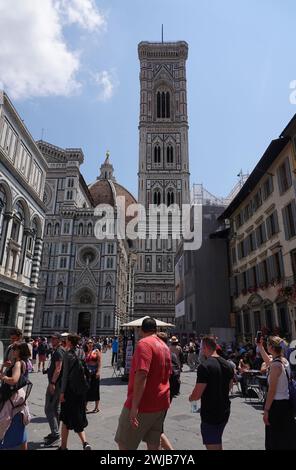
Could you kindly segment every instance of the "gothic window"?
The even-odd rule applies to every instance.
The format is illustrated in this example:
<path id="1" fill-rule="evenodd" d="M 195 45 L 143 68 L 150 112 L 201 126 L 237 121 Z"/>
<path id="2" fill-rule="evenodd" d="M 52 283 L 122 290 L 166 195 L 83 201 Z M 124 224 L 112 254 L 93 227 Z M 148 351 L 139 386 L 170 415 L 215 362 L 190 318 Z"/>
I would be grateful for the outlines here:
<path id="1" fill-rule="evenodd" d="M 169 206 L 175 203 L 175 198 L 174 193 L 173 191 L 169 191 L 167 194 L 167 206 Z"/>
<path id="2" fill-rule="evenodd" d="M 154 163 L 157 164 L 157 163 L 160 164 L 161 162 L 161 149 L 158 143 L 154 148 Z"/>
<path id="3" fill-rule="evenodd" d="M 72 200 L 73 198 L 73 192 L 71 191 L 67 191 L 67 200 Z"/>
<path id="4" fill-rule="evenodd" d="M 51 223 L 48 223 L 47 228 L 46 235 L 49 236 L 51 235 L 52 226 Z"/>
<path id="5" fill-rule="evenodd" d="M 62 282 L 61 281 L 58 285 L 57 293 L 57 297 L 58 299 L 62 299 L 63 297 L 64 291 L 64 287 Z"/>
<path id="6" fill-rule="evenodd" d="M 152 261 L 151 256 L 146 256 L 145 265 L 145 271 L 147 272 L 151 272 L 152 270 Z"/>
<path id="7" fill-rule="evenodd" d="M 113 269 L 113 258 L 107 258 L 107 268 L 109 269 Z"/>
<path id="8" fill-rule="evenodd" d="M 114 252 L 114 245 L 112 244 L 108 244 L 108 254 L 113 254 Z"/>
<path id="9" fill-rule="evenodd" d="M 79 225 L 78 231 L 78 235 L 83 235 L 83 225 L 81 222 Z"/>
<path id="10" fill-rule="evenodd" d="M 70 232 L 70 224 L 69 222 L 65 222 L 64 225 L 64 232 L 62 233 L 66 234 L 69 234 Z"/>
<path id="11" fill-rule="evenodd" d="M 68 248 L 68 244 L 62 244 L 61 249 L 61 253 L 63 254 L 67 254 Z"/>
<path id="12" fill-rule="evenodd" d="M 170 94 L 168 91 L 166 94 L 166 118 L 170 118 Z"/>
<path id="13" fill-rule="evenodd" d="M 88 249 L 82 253 L 82 260 L 87 266 L 93 262 L 95 260 L 96 254 L 93 250 L 89 249 Z"/>
<path id="14" fill-rule="evenodd" d="M 55 235 L 59 235 L 60 228 L 59 223 L 56 223 L 55 225 L 55 229 L 54 233 Z"/>
<path id="15" fill-rule="evenodd" d="M 105 299 L 107 300 L 111 300 L 111 283 L 109 282 L 107 282 L 105 292 Z"/>
<path id="16" fill-rule="evenodd" d="M 28 238 L 27 246 L 27 250 L 31 253 L 33 253 L 34 252 L 35 244 L 37 233 L 37 225 L 36 220 L 34 220 L 32 225 L 32 229 L 31 234 Z"/>
<path id="17" fill-rule="evenodd" d="M 157 118 L 160 119 L 170 118 L 171 103 L 170 102 L 170 94 L 167 90 L 167 92 L 163 91 L 162 92 L 158 91 L 157 94 Z"/>
<path id="18" fill-rule="evenodd" d="M 172 146 L 173 145 L 169 145 L 167 148 L 167 163 L 169 164 L 173 164 L 174 162 L 174 150 Z"/>
<path id="19" fill-rule="evenodd" d="M 104 315 L 104 328 L 110 328 L 111 326 L 111 318 L 109 313 L 108 313 Z"/>
<path id="20" fill-rule="evenodd" d="M 69 311 L 67 311 L 66 313 L 65 311 L 64 320 L 64 328 L 68 328 L 69 326 Z"/>
<path id="21" fill-rule="evenodd" d="M 57 313 L 56 315 L 55 313 L 54 324 L 54 328 L 60 328 L 61 326 L 61 314 Z"/>
<path id="22" fill-rule="evenodd" d="M 156 270 L 157 272 L 161 272 L 162 270 L 162 257 L 158 256 L 157 259 L 157 263 Z"/>
<path id="23" fill-rule="evenodd" d="M 74 179 L 72 178 L 71 177 L 68 181 L 68 188 L 73 188 L 74 186 Z"/>
<path id="24" fill-rule="evenodd" d="M 0 234 L 2 230 L 1 231 L 3 219 L 4 213 L 5 215 L 7 201 L 6 194 L 3 188 L 1 186 L 0 189 Z"/>
<path id="25" fill-rule="evenodd" d="M 160 205 L 161 203 L 161 195 L 160 190 L 156 190 L 154 193 L 153 201 L 154 205 Z"/>
<path id="26" fill-rule="evenodd" d="M 90 223 L 92 222 L 88 223 L 87 230 L 87 235 L 92 236 L 92 231 L 93 233 L 92 227 L 92 223 Z"/>
<path id="27" fill-rule="evenodd" d="M 173 270 L 172 261 L 171 257 L 168 257 L 167 264 L 167 270 L 168 272 L 172 272 Z"/>
<path id="28" fill-rule="evenodd" d="M 42 327 L 49 327 L 53 326 L 51 324 L 51 318 L 52 312 L 44 311 L 42 317 Z"/>
<path id="29" fill-rule="evenodd" d="M 18 202 L 16 205 L 11 234 L 11 239 L 17 242 L 18 242 L 19 238 L 20 229 L 24 224 L 24 218 L 25 220 L 24 211 L 22 205 Z"/>
<path id="30" fill-rule="evenodd" d="M 67 267 L 67 258 L 63 257 L 61 258 L 60 259 L 60 268 L 63 269 Z"/>

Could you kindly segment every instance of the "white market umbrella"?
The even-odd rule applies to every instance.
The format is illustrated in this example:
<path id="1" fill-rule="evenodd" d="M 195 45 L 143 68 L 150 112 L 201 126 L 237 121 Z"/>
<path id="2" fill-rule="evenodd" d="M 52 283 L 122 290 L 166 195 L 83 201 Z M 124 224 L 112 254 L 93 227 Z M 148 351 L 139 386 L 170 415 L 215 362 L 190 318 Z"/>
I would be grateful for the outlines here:
<path id="1" fill-rule="evenodd" d="M 123 327 L 141 327 L 144 319 L 149 318 L 150 318 L 149 316 L 145 316 L 145 317 L 140 318 L 132 321 L 128 323 L 121 325 Z M 162 320 L 155 319 L 156 323 L 158 327 L 174 327 L 175 325 L 161 321 Z"/>

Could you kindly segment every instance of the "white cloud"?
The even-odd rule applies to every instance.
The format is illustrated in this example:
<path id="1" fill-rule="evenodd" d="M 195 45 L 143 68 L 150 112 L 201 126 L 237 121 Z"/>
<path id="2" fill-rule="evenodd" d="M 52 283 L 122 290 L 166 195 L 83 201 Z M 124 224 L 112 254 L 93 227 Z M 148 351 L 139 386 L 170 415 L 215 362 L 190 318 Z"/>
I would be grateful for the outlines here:
<path id="1" fill-rule="evenodd" d="M 14 99 L 26 98 L 36 96 L 45 96 L 56 95 L 67 96 L 77 91 L 81 86 L 77 79 L 77 74 L 80 67 L 80 58 L 78 52 L 70 50 L 63 35 L 63 25 L 68 24 L 76 24 L 90 31 L 97 30 L 105 26 L 104 18 L 97 9 L 93 0 L 12 0 L 0 0 L 0 86 L 6 89 L 9 95 Z"/>
<path id="2" fill-rule="evenodd" d="M 65 22 L 71 24 L 77 24 L 83 28 L 92 31 L 104 28 L 106 25 L 104 16 L 98 9 L 94 0 L 56 0 L 55 5 L 57 9 L 63 17 Z"/>
<path id="3" fill-rule="evenodd" d="M 109 72 L 105 70 L 94 75 L 95 82 L 99 85 L 100 91 L 98 98 L 102 101 L 107 101 L 112 98 L 113 95 L 115 90 L 118 85 L 118 81 L 116 75 L 114 71 Z"/>

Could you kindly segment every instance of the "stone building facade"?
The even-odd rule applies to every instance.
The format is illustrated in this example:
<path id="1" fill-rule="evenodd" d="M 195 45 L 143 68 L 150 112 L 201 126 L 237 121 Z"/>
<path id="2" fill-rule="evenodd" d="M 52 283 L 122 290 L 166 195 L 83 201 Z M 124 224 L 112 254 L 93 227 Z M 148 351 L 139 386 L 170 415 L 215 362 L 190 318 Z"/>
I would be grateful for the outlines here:
<path id="1" fill-rule="evenodd" d="M 62 149 L 40 140 L 37 144 L 48 164 L 48 170 L 45 189 L 44 201 L 46 205 L 46 219 L 38 301 L 35 313 L 34 334 L 48 335 L 53 331 L 73 331 L 85 335 L 113 334 L 118 332 L 120 324 L 128 320 L 132 314 L 133 304 L 134 271 L 135 259 L 132 245 L 116 236 L 108 236 L 106 229 L 106 222 L 101 223 L 101 217 L 96 208 L 101 204 L 109 205 L 110 213 L 114 212 L 116 222 L 117 196 L 124 196 L 127 206 L 135 201 L 132 195 L 124 188 L 116 182 L 108 154 L 101 168 L 100 175 L 95 182 L 88 187 L 80 171 L 80 166 L 85 159 L 81 149 Z M 115 223 L 110 219 L 109 224 Z"/>
<path id="2" fill-rule="evenodd" d="M 181 208 L 184 203 L 189 204 L 190 198 L 188 139 L 188 130 L 186 64 L 188 53 L 188 46 L 186 42 L 172 42 L 160 43 L 140 42 L 138 49 L 141 70 L 140 75 L 140 96 L 139 149 L 138 196 L 139 204 L 146 208 L 146 215 L 151 205 L 156 207 L 176 205 Z M 163 236 L 158 232 L 153 240 L 147 233 L 145 239 L 139 240 L 138 249 L 138 258 L 135 289 L 135 316 L 140 317 L 148 315 L 170 322 L 174 321 L 175 315 L 175 294 L 174 257 L 176 252 L 177 240 L 172 237 L 172 227 L 168 233 Z M 160 217 L 165 217 L 165 209 L 160 210 Z"/>
<path id="3" fill-rule="evenodd" d="M 236 328 L 237 338 L 242 340 L 253 339 L 257 331 L 280 333 L 287 337 L 296 337 L 296 209 L 295 195 L 296 183 L 295 177 L 296 167 L 296 115 L 278 138 L 272 141 L 240 192 L 220 218 L 230 223 L 230 238 L 229 245 L 231 269 L 232 323 Z"/>
<path id="4" fill-rule="evenodd" d="M 45 207 L 42 201 L 43 197 L 47 167 L 46 161 L 10 100 L 4 92 L 0 92 L 0 339 L 7 339 L 10 327 L 18 327 L 29 337 L 32 331 L 34 310 L 38 291 L 38 284 L 43 235 L 45 215 Z"/>

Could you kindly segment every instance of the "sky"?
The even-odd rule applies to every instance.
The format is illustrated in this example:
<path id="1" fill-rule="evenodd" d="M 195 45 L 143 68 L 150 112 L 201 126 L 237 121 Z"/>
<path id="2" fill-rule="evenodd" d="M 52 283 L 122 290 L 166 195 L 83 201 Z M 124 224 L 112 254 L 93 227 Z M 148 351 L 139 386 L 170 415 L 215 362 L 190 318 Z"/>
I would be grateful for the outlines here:
<path id="1" fill-rule="evenodd" d="M 139 63 L 137 49 L 139 41 L 161 41 L 161 25 L 164 24 L 164 41 L 186 40 L 189 45 L 187 72 L 189 127 L 189 141 L 191 184 L 201 183 L 216 196 L 226 197 L 238 180 L 237 176 L 241 169 L 246 173 L 252 170 L 273 138 L 277 138 L 296 111 L 295 98 L 291 101 L 291 82 L 296 81 L 295 35 L 296 2 L 291 0 L 152 0 L 12 0 L 0 0 L 0 85 L 8 94 L 35 140 L 42 139 L 63 148 L 82 148 L 86 159 L 80 170 L 89 185 L 96 179 L 107 149 L 110 153 L 117 180 L 137 197 L 139 98 Z"/>

